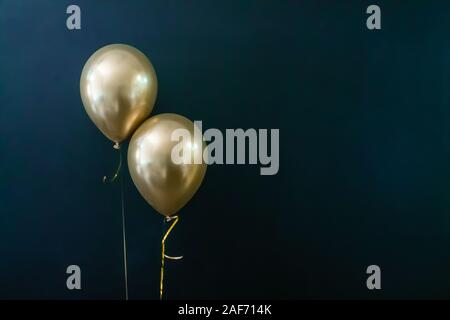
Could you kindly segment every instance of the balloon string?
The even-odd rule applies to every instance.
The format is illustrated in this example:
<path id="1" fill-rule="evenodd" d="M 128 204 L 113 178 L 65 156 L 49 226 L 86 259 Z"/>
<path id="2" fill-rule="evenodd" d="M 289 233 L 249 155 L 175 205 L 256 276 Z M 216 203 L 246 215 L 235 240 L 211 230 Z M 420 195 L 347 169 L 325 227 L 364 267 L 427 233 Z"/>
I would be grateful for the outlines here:
<path id="1" fill-rule="evenodd" d="M 127 251 L 126 232 L 125 217 L 124 196 L 123 180 L 123 176 L 124 175 L 120 174 L 121 192 L 121 197 L 122 219 L 122 227 L 123 249 L 124 269 L 125 291 L 125 299 L 128 300 L 128 276 L 127 255 Z M 119 150 L 120 154 L 123 153 L 121 152 L 123 151 Z M 122 156 L 119 157 L 122 158 Z"/>
<path id="2" fill-rule="evenodd" d="M 125 220 L 125 216 L 124 195 L 123 180 L 121 172 L 122 160 L 122 149 L 121 151 L 120 146 L 117 142 L 114 146 L 115 149 L 119 151 L 119 164 L 113 177 L 109 179 L 105 176 L 103 178 L 103 183 L 111 183 L 115 181 L 120 175 L 121 201 L 122 228 L 123 248 L 124 270 L 125 292 L 125 299 L 128 300 L 128 277 L 127 254 L 126 231 Z"/>
<path id="3" fill-rule="evenodd" d="M 104 176 L 103 179 L 103 183 L 111 183 L 115 181 L 119 175 L 122 165 L 122 153 L 120 147 L 120 146 L 117 142 L 114 146 L 115 149 L 119 151 L 119 163 L 117 168 L 114 174 L 111 178 L 107 178 L 107 176 Z"/>
<path id="4" fill-rule="evenodd" d="M 162 239 L 161 269 L 160 282 L 160 300 L 162 300 L 163 296 L 164 273 L 165 260 L 165 258 L 173 260 L 178 260 L 183 258 L 183 256 L 179 256 L 175 257 L 171 256 L 165 254 L 165 242 L 168 236 L 174 227 L 178 222 L 179 218 L 178 216 L 173 216 L 171 217 L 165 217 L 165 221 L 170 222 L 168 221 L 174 220 L 164 235 Z"/>

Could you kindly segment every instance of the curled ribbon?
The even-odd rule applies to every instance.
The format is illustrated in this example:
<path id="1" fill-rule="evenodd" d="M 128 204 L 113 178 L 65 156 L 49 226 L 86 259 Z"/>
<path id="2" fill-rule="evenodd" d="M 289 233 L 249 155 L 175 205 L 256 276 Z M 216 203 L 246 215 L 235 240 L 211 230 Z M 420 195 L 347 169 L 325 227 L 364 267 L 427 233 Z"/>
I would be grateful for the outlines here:
<path id="1" fill-rule="evenodd" d="M 117 143 L 115 143 L 114 148 L 115 149 L 119 151 L 119 163 L 117 168 L 114 174 L 111 178 L 107 178 L 107 176 L 104 176 L 103 179 L 103 183 L 110 183 L 114 182 L 117 178 L 120 172 L 122 165 L 122 153 L 120 149 L 120 145 Z"/>
<path id="2" fill-rule="evenodd" d="M 162 300 L 163 296 L 164 273 L 165 258 L 166 259 L 175 260 L 179 260 L 183 258 L 183 256 L 170 256 L 165 254 L 165 242 L 168 236 L 174 227 L 178 222 L 179 218 L 178 216 L 172 216 L 170 217 L 166 217 L 164 218 L 166 222 L 168 222 L 172 220 L 174 220 L 164 235 L 162 239 L 162 251 L 161 258 L 162 258 L 161 262 L 161 266 L 160 287 L 160 300 Z"/>
<path id="3" fill-rule="evenodd" d="M 122 222 L 122 229 L 123 247 L 124 269 L 125 291 L 125 299 L 128 300 L 128 277 L 127 254 L 126 234 L 125 217 L 124 196 L 123 181 L 122 177 L 120 180 L 121 184 L 120 188 L 121 194 L 121 200 Z M 107 178 L 107 176 L 103 176 L 103 183 L 111 183 L 115 181 L 119 176 L 121 172 L 122 162 L 122 150 L 120 149 L 120 145 L 117 141 L 113 147 L 119 151 L 119 163 L 117 168 L 114 174 L 111 178 Z"/>

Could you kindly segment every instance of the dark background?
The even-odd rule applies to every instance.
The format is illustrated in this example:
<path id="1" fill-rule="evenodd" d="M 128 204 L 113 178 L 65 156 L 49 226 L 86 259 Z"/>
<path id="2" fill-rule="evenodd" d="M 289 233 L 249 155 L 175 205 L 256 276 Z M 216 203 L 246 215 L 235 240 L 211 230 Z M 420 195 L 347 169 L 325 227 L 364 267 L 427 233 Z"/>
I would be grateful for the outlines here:
<path id="1" fill-rule="evenodd" d="M 382 10 L 382 30 L 370 31 L 365 27 L 368 1 L 206 1 L 110 1 L 0 0 L 0 298 L 53 299 L 120 299 L 124 298 L 119 184 L 103 186 L 101 177 L 114 171 L 118 154 L 85 114 L 79 94 L 79 79 L 84 63 L 95 50 L 109 43 L 126 43 L 138 48 L 152 60 L 159 78 L 159 95 L 153 114 L 175 112 L 194 120 L 203 120 L 203 128 L 280 128 L 280 172 L 274 176 L 260 176 L 258 165 L 209 166 L 203 185 L 181 213 L 181 220 L 168 241 L 167 254 L 186 256 L 181 262 L 168 262 L 166 272 L 166 298 L 450 298 L 450 3 L 442 1 L 376 1 Z M 159 292 L 160 242 L 163 229 L 162 218 L 138 194 L 125 167 L 124 175 L 129 257 L 130 299 L 157 299 Z M 382 268 L 382 291 L 369 291 L 366 287 L 366 266 L 376 264 Z M 82 268 L 82 291 L 66 289 L 66 266 L 77 263 Z M 81 6 L 82 30 L 70 32 L 66 27 L 66 7 L 72 3 Z"/>

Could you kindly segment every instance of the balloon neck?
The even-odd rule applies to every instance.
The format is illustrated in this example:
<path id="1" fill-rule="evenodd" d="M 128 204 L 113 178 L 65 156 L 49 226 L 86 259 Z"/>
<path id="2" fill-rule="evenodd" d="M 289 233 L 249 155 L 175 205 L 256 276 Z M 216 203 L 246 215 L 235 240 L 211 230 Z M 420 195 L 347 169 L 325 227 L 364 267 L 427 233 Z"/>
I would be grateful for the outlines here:
<path id="1" fill-rule="evenodd" d="M 115 142 L 115 144 L 113 146 L 114 149 L 119 150 L 120 148 L 120 144 L 117 142 Z"/>
<path id="2" fill-rule="evenodd" d="M 176 215 L 172 216 L 165 216 L 164 218 L 166 222 L 169 222 L 174 219 L 178 219 L 178 216 Z"/>

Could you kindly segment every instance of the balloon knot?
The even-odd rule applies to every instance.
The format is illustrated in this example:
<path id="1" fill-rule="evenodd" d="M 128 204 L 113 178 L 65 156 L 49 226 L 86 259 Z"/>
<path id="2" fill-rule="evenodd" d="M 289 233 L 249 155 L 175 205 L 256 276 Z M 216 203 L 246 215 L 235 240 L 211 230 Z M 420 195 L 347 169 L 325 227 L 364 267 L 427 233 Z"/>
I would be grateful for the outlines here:
<path id="1" fill-rule="evenodd" d="M 166 216 L 165 218 L 166 222 L 169 222 L 174 219 L 176 219 L 179 217 L 176 215 L 172 216 Z"/>
<path id="2" fill-rule="evenodd" d="M 120 144 L 117 142 L 115 142 L 115 144 L 113 146 L 114 149 L 119 150 L 120 148 Z"/>

